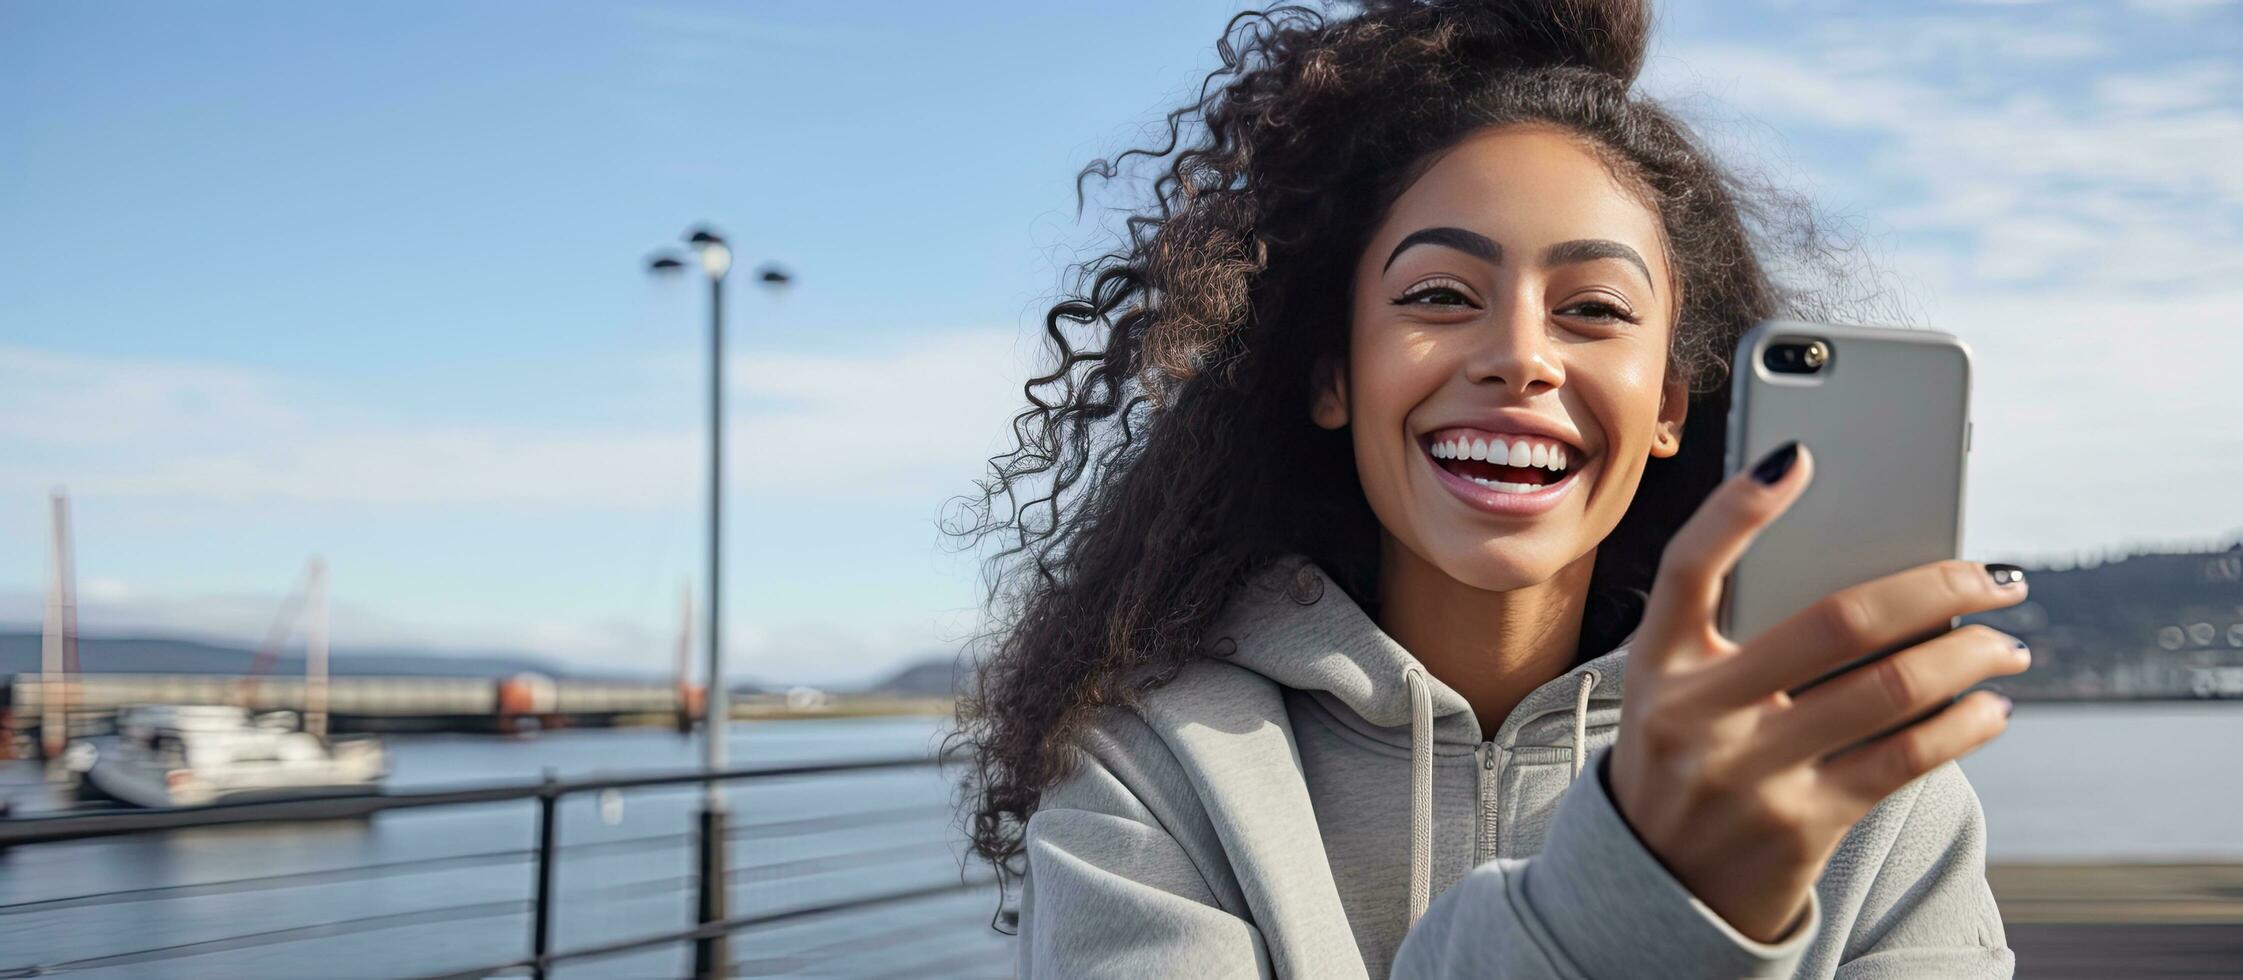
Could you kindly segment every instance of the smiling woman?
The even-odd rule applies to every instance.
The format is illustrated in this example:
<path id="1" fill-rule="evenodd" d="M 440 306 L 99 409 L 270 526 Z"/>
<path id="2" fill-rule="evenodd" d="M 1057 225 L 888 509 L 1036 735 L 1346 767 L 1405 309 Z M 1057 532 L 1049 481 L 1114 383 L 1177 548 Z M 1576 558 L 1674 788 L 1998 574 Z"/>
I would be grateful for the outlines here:
<path id="1" fill-rule="evenodd" d="M 1602 541 L 1626 514 L 1649 461 L 1676 455 L 1688 403 L 1687 378 L 1668 369 L 1677 291 L 1659 218 L 1631 185 L 1567 130 L 1536 122 L 1488 126 L 1427 157 L 1420 174 L 1389 206 L 1354 271 L 1346 360 L 1326 358 L 1311 416 L 1323 428 L 1348 431 L 1360 487 L 1381 527 L 1380 590 L 1396 608 L 1389 629 L 1420 621 L 1404 610 L 1422 597 L 1451 596 L 1443 581 L 1505 596 L 1539 635 L 1560 641 L 1579 630 L 1575 597 L 1584 596 Z M 1485 717 L 1502 717 L 1527 678 L 1478 670 L 1443 676 Z M 1420 661 L 1440 655 L 1435 637 L 1396 636 Z M 1576 658 L 1579 644 L 1544 644 L 1550 657 Z M 1487 525 L 1485 515 L 1542 516 L 1543 520 Z M 1431 451 L 1445 441 L 1458 445 L 1452 459 Z"/>
<path id="2" fill-rule="evenodd" d="M 1288 6 L 1234 19 L 1201 99 L 1169 116 L 1172 140 L 1086 169 L 1108 179 L 1133 160 L 1158 164 L 1153 199 L 1045 322 L 1053 357 L 962 534 L 993 537 L 991 629 L 957 735 L 977 751 L 970 831 L 977 851 L 1018 884 L 1021 970 L 1034 975 L 1533 976 L 2006 975 L 2012 962 L 1983 872 L 1983 819 L 1952 759 L 2001 731 L 2005 705 L 1984 693 L 1929 712 L 1978 680 L 2024 668 L 2007 637 L 1960 630 L 1830 682 L 1841 710 L 1799 712 L 1785 693 L 1802 672 L 1849 661 L 1958 614 L 2017 602 L 2025 591 L 2014 571 L 1953 563 L 1914 570 L 1831 597 L 1765 635 L 1731 643 L 1711 623 L 1721 577 L 1757 529 L 1783 511 L 1813 476 L 1812 452 L 1794 445 L 1726 482 L 1720 473 L 1729 352 L 1752 323 L 1778 313 L 1816 315 L 1766 274 L 1748 199 L 1671 115 L 1632 92 L 1651 17 L 1641 2 L 1371 2 L 1346 19 Z"/>

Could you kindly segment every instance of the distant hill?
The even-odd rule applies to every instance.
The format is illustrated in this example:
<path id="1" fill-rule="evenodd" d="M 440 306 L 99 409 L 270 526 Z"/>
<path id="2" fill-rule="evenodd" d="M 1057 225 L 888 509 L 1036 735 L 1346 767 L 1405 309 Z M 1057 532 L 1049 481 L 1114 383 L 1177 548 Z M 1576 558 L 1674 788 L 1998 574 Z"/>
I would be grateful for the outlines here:
<path id="1" fill-rule="evenodd" d="M 921 696 L 954 696 L 962 678 L 958 676 L 956 655 L 937 655 L 916 661 L 883 680 L 867 687 L 867 693 L 895 694 Z"/>
<path id="2" fill-rule="evenodd" d="M 78 646 L 80 667 L 87 673 L 239 674 L 247 670 L 254 660 L 254 650 L 183 639 L 147 637 L 79 637 Z M 336 675 L 497 677 L 526 671 L 561 677 L 569 673 L 550 661 L 530 655 L 498 652 L 442 652 L 419 650 L 337 648 L 330 656 L 330 672 Z M 41 670 L 41 634 L 28 632 L 0 633 L 0 673 L 29 673 Z M 301 675 L 306 668 L 301 653 L 280 657 L 270 671 L 276 675 Z"/>
<path id="3" fill-rule="evenodd" d="M 2243 540 L 2221 550 L 2135 553 L 2069 567 L 2027 566 L 2030 594 L 2023 603 L 1965 617 L 1965 622 L 1982 622 L 2026 640 L 2032 650 L 2033 664 L 2026 672 L 1993 682 L 1990 686 L 2015 698 L 2187 697 L 2214 668 L 2243 667 Z"/>

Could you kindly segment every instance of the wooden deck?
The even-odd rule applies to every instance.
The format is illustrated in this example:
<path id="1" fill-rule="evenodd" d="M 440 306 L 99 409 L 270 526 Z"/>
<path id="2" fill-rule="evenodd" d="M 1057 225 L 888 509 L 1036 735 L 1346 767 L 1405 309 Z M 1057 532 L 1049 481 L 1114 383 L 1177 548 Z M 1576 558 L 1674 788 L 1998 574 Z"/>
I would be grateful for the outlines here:
<path id="1" fill-rule="evenodd" d="M 1990 866 L 1988 876 L 2004 915 L 2008 944 L 2016 951 L 2020 978 L 2243 977 L 2243 864 L 2139 865 L 2012 864 Z"/>

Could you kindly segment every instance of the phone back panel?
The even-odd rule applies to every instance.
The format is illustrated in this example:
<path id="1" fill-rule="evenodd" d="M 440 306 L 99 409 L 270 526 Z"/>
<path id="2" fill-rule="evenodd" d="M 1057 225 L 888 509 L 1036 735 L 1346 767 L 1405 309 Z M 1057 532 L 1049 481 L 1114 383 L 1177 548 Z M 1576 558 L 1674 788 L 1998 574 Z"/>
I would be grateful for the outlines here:
<path id="1" fill-rule="evenodd" d="M 1770 321 L 1757 326 L 1742 339 L 1736 356 L 1727 449 L 1727 471 L 1733 474 L 1789 440 L 1801 440 L 1813 455 L 1813 481 L 1790 509 L 1760 533 L 1727 582 L 1721 611 L 1724 633 L 1740 643 L 1829 593 L 1914 566 L 1959 555 L 1969 426 L 1970 352 L 1957 337 L 1932 331 Z M 1818 338 L 1830 344 L 1830 356 L 1818 375 L 1781 374 L 1768 369 L 1761 356 L 1770 342 Z"/>

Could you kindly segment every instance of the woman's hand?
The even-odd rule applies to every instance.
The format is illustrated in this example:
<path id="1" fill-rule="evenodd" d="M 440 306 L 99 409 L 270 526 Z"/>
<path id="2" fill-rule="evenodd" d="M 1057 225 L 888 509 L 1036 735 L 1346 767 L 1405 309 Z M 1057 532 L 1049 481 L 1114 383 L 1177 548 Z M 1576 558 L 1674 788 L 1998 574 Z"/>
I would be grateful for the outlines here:
<path id="1" fill-rule="evenodd" d="M 1785 693 L 1848 662 L 1946 628 L 1953 616 L 2011 605 L 2027 594 L 2020 572 L 1956 560 L 1923 565 L 1832 594 L 1740 645 L 1718 633 L 1716 613 L 1724 577 L 1758 532 L 1790 506 L 1812 477 L 1811 458 L 1800 448 L 1787 466 L 1784 449 L 1719 487 L 1667 546 L 1627 665 L 1622 731 L 1609 761 L 1609 790 L 1634 831 L 1690 891 L 1745 935 L 1767 942 L 1783 936 L 1804 911 L 1811 889 L 1843 835 L 1879 801 L 1911 780 L 1991 740 L 2006 727 L 2008 700 L 1990 692 L 1975 693 L 1921 720 L 1841 753 L 1845 748 L 1941 706 L 1974 683 L 2026 669 L 2031 657 L 2019 640 L 1981 625 L 1956 629 L 1834 677 L 1794 697 Z"/>

